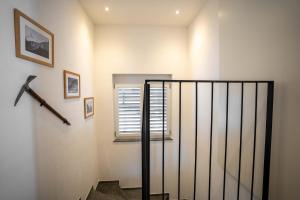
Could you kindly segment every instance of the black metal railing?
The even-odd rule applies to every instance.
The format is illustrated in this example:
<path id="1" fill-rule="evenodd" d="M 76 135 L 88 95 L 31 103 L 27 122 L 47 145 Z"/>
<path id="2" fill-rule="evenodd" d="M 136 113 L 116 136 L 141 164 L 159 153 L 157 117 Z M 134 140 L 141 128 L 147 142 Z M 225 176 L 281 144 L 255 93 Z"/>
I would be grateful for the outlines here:
<path id="1" fill-rule="evenodd" d="M 197 164 L 198 142 L 198 85 L 202 83 L 211 83 L 211 98 L 210 121 L 209 158 L 208 199 L 211 200 L 212 180 L 212 161 L 213 141 L 212 143 L 213 130 L 214 96 L 214 88 L 216 84 L 226 84 L 226 98 L 225 135 L 224 163 L 223 182 L 223 199 L 225 199 L 226 185 L 227 157 L 228 134 L 229 108 L 230 84 L 237 83 L 241 85 L 241 105 L 240 110 L 241 113 L 239 137 L 238 173 L 237 182 L 237 199 L 239 200 L 240 195 L 241 170 L 243 135 L 243 127 L 245 122 L 243 121 L 244 113 L 244 88 L 246 83 L 251 83 L 255 85 L 255 93 L 254 100 L 255 104 L 253 143 L 253 152 L 251 158 L 252 160 L 250 194 L 252 200 L 254 195 L 253 195 L 256 153 L 257 127 L 258 92 L 260 84 L 267 84 L 266 119 L 264 154 L 262 194 L 258 199 L 269 200 L 269 186 L 270 164 L 271 149 L 272 129 L 273 107 L 274 87 L 274 81 L 268 81 L 260 80 L 256 81 L 246 80 L 178 80 L 146 80 L 144 87 L 143 115 L 142 132 L 142 196 L 143 200 L 150 200 L 150 118 L 150 87 L 151 83 L 161 83 L 163 92 L 162 93 L 164 99 L 165 91 L 165 83 L 175 83 L 179 85 L 179 97 L 178 140 L 178 177 L 177 195 L 179 200 L 181 196 L 181 165 L 182 131 L 182 83 L 190 83 L 195 85 L 195 139 L 194 175 L 193 184 L 193 199 L 196 200 L 197 182 Z M 162 117 L 162 121 L 163 125 L 162 132 L 162 185 L 161 192 L 163 200 L 165 199 L 165 131 L 164 126 L 166 122 L 164 117 Z M 165 114 L 165 101 L 163 100 L 162 116 Z"/>

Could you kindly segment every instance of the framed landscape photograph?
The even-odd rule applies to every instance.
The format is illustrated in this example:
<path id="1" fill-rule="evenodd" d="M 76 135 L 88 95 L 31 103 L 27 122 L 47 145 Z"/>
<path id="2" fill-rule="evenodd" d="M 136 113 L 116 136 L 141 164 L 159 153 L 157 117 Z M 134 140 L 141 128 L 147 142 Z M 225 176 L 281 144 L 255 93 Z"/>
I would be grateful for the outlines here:
<path id="1" fill-rule="evenodd" d="M 50 67 L 54 67 L 54 34 L 41 25 L 30 18 L 20 11 L 14 8 L 14 16 L 15 36 L 16 56 L 23 59 L 43 65 Z"/>
<path id="2" fill-rule="evenodd" d="M 84 117 L 86 118 L 90 117 L 94 115 L 94 97 L 88 97 L 90 98 L 85 98 L 84 101 Z"/>
<path id="3" fill-rule="evenodd" d="M 80 75 L 69 71 L 64 70 L 64 98 L 66 99 L 75 98 L 79 98 L 80 96 Z"/>

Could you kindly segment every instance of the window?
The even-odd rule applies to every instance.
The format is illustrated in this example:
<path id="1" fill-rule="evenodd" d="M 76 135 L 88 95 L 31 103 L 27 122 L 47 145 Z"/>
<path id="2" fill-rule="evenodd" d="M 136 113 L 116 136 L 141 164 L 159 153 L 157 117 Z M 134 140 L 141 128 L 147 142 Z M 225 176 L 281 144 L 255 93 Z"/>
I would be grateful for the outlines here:
<path id="1" fill-rule="evenodd" d="M 119 78 L 114 77 L 114 84 L 115 112 L 115 117 L 116 141 L 135 141 L 140 140 L 141 135 L 142 119 L 142 115 L 144 87 L 144 79 L 152 79 L 156 77 L 156 75 L 152 75 L 149 77 L 146 75 L 114 75 L 117 76 L 127 76 L 129 81 L 124 80 Z M 163 93 L 162 84 L 151 84 L 150 93 L 150 126 L 151 138 L 154 140 L 160 140 L 162 136 L 163 124 L 162 120 L 163 108 Z M 164 116 L 165 123 L 164 124 L 164 128 L 166 139 L 170 139 L 171 134 L 170 125 L 170 110 L 171 94 L 170 96 L 171 89 L 169 84 L 165 84 L 165 97 L 164 101 L 165 105 Z M 167 77 L 170 78 L 169 74 Z"/>

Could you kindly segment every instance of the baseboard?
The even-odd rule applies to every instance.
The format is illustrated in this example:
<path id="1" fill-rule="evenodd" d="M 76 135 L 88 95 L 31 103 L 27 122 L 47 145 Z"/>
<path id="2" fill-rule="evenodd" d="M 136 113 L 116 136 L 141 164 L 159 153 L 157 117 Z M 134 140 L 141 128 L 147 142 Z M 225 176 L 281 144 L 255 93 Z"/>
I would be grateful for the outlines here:
<path id="1" fill-rule="evenodd" d="M 88 195 L 86 199 L 89 200 L 92 196 L 92 194 L 94 190 L 94 186 L 92 186 Z"/>

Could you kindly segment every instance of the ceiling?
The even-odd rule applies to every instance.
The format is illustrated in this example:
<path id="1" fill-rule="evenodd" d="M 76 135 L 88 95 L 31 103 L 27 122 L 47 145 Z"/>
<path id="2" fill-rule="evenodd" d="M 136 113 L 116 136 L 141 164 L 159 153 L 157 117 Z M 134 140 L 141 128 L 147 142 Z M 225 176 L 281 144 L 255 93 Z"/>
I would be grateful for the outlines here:
<path id="1" fill-rule="evenodd" d="M 102 25 L 112 24 L 127 25 L 157 25 L 180 26 L 188 26 L 197 15 L 202 5 L 205 0 L 80 0 L 82 5 L 95 24 Z M 105 11 L 105 7 L 109 7 L 109 12 Z M 180 15 L 176 15 L 176 10 L 180 11 Z"/>

